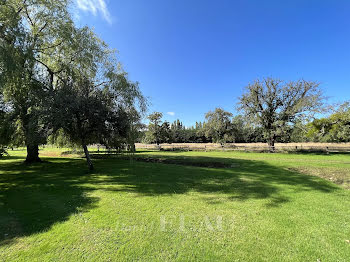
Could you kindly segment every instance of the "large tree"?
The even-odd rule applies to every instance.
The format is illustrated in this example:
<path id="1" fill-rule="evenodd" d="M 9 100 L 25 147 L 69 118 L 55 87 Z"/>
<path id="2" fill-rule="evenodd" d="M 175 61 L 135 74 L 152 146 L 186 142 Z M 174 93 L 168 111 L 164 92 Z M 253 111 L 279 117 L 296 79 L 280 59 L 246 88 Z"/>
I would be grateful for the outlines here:
<path id="1" fill-rule="evenodd" d="M 55 76 L 56 87 L 51 91 L 52 105 L 48 103 L 52 117 L 48 122 L 52 125 L 54 132 L 60 130 L 75 143 L 83 147 L 89 168 L 93 169 L 88 148 L 88 144 L 99 143 L 111 147 L 117 147 L 122 141 L 126 143 L 133 139 L 127 135 L 135 119 L 135 111 L 144 112 L 146 105 L 146 101 L 141 92 L 137 83 L 130 81 L 127 75 L 116 60 L 115 53 L 88 28 L 71 28 L 71 45 L 69 50 L 65 48 L 56 50 L 63 57 L 58 61 L 48 61 L 47 66 L 53 68 L 61 68 Z"/>
<path id="2" fill-rule="evenodd" d="M 11 104 L 12 113 L 16 117 L 15 122 L 20 127 L 24 142 L 27 147 L 27 162 L 39 161 L 39 145 L 45 143 L 47 135 L 53 132 L 62 132 L 66 136 L 83 147 L 88 159 L 87 144 L 103 141 L 109 143 L 116 140 L 110 136 L 119 133 L 122 125 L 126 128 L 128 107 L 143 111 L 146 105 L 137 83 L 129 81 L 127 76 L 116 59 L 115 53 L 87 27 L 78 28 L 74 24 L 68 11 L 69 0 L 9 0 L 0 2 L 0 88 L 6 102 Z"/>
<path id="3" fill-rule="evenodd" d="M 272 152 L 277 138 L 283 136 L 287 129 L 297 121 L 310 117 L 321 109 L 323 100 L 321 91 L 319 88 L 319 83 L 315 82 L 302 80 L 286 82 L 276 79 L 270 78 L 266 78 L 261 80 L 257 80 L 245 87 L 245 92 L 239 99 L 239 107 L 249 119 L 263 128 L 265 137 Z"/>
<path id="4" fill-rule="evenodd" d="M 16 122 L 22 132 L 24 142 L 27 148 L 27 156 L 26 161 L 31 162 L 40 161 L 39 154 L 39 145 L 45 142 L 47 130 L 43 124 L 43 104 L 47 98 L 48 91 L 53 85 L 53 74 L 56 73 L 45 65 L 45 61 L 52 59 L 59 59 L 54 55 L 54 50 L 57 46 L 62 45 L 67 25 L 71 25 L 71 21 L 70 16 L 67 10 L 68 1 L 42 0 L 8 0 L 0 2 L 0 63 L 1 87 L 5 102 L 11 103 L 13 113 L 16 117 Z"/>

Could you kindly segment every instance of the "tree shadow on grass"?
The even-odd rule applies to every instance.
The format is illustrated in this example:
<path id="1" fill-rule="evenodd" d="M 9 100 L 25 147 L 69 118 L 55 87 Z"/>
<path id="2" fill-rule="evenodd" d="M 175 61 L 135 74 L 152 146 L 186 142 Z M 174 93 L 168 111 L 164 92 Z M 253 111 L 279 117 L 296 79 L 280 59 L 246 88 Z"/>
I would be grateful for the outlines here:
<path id="1" fill-rule="evenodd" d="M 10 244 L 17 237 L 27 236 L 50 229 L 53 224 L 68 220 L 69 216 L 78 212 L 84 212 L 95 207 L 98 200 L 88 195 L 92 190 L 104 190 L 114 192 L 131 192 L 140 197 L 145 196 L 183 194 L 190 192 L 197 192 L 210 204 L 217 204 L 223 201 L 245 201 L 251 199 L 266 199 L 268 208 L 280 206 L 290 201 L 290 192 L 311 191 L 318 191 L 326 194 L 340 189 L 336 186 L 319 178 L 301 174 L 268 164 L 261 161 L 239 160 L 225 158 L 191 157 L 177 156 L 187 162 L 211 161 L 231 163 L 231 168 L 208 168 L 179 165 L 141 162 L 133 159 L 127 160 L 119 159 L 95 160 L 96 173 L 88 173 L 84 160 L 57 158 L 50 158 L 48 163 L 40 163 L 28 166 L 19 161 L 8 163 L 0 163 L 0 246 Z"/>
<path id="2" fill-rule="evenodd" d="M 7 160 L 17 160 L 19 159 L 23 160 L 23 156 L 16 156 L 11 155 L 7 156 L 4 156 L 0 158 L 0 161 Z"/>
<path id="3" fill-rule="evenodd" d="M 54 223 L 66 221 L 72 213 L 83 212 L 93 207 L 98 200 L 88 196 L 89 189 L 81 185 L 86 181 L 85 168 L 82 161 L 58 159 L 54 162 L 39 163 L 30 165 L 26 164 L 20 161 L 9 163 L 0 163 L 0 246 L 10 244 L 18 237 L 27 236 L 48 230 Z"/>
<path id="4" fill-rule="evenodd" d="M 174 156 L 153 156 L 155 157 L 166 158 L 178 161 L 182 160 L 184 165 L 149 163 L 133 159 L 125 161 L 128 167 L 124 168 L 123 172 L 115 172 L 109 167 L 114 160 L 108 160 L 99 164 L 103 166 L 104 173 L 108 175 L 104 180 L 96 183 L 108 185 L 120 185 L 115 188 L 111 187 L 105 190 L 133 192 L 143 195 L 183 194 L 191 191 L 206 194 L 215 194 L 221 199 L 225 199 L 228 201 L 244 201 L 250 199 L 269 199 L 268 207 L 277 207 L 291 200 L 288 196 L 290 192 L 312 191 L 313 190 L 325 193 L 329 193 L 339 189 L 337 186 L 325 180 L 315 177 L 303 174 L 279 167 L 274 166 L 262 161 L 242 160 L 226 158 L 221 158 L 197 156 L 186 157 L 173 155 Z M 208 168 L 198 167 L 198 163 L 204 162 L 215 163 L 213 162 L 231 163 L 230 168 Z M 218 203 L 218 200 L 211 198 L 210 203 Z"/>

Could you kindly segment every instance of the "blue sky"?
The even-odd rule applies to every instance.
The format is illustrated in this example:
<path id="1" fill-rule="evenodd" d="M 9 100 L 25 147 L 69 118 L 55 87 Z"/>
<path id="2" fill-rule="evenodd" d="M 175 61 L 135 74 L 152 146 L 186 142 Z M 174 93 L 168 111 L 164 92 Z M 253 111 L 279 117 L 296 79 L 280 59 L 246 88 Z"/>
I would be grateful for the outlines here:
<path id="1" fill-rule="evenodd" d="M 243 87 L 257 78 L 274 77 L 286 80 L 295 80 L 302 78 L 309 80 L 319 81 L 326 95 L 330 97 L 330 102 L 350 100 L 350 0 L 284 0 L 274 1 L 194 0 L 77 0 L 73 12 L 79 24 L 92 26 L 97 34 L 111 46 L 119 51 L 119 58 L 132 80 L 139 81 L 143 93 L 150 98 L 151 104 L 149 111 L 161 111 L 167 121 L 172 121 L 178 118 L 188 126 L 204 118 L 205 113 L 219 106 L 234 113 L 238 95 L 242 94 Z M 174 115 L 166 114 L 173 111 Z"/>

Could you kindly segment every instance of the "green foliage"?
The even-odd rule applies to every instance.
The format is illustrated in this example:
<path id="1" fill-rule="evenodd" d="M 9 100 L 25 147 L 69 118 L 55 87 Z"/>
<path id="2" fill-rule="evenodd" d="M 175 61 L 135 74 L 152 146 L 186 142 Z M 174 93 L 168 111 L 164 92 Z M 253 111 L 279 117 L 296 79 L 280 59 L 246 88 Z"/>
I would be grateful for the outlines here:
<path id="1" fill-rule="evenodd" d="M 223 143 L 228 142 L 233 140 L 233 136 L 232 127 L 231 121 L 232 113 L 225 111 L 224 110 L 220 108 L 216 108 L 215 111 L 209 111 L 205 116 L 207 122 L 206 123 L 204 128 L 206 137 L 208 137 L 212 138 L 213 142 L 218 143 Z"/>
<path id="2" fill-rule="evenodd" d="M 186 133 L 186 129 L 180 121 L 178 118 L 177 120 L 172 123 L 170 127 L 172 140 L 175 143 L 182 143 L 187 140 Z"/>
<path id="3" fill-rule="evenodd" d="M 136 131 L 130 127 L 136 128 L 136 113 L 141 115 L 145 110 L 147 103 L 140 90 L 137 82 L 130 81 L 127 74 L 122 69 L 116 58 L 115 51 L 111 50 L 89 27 L 76 27 L 68 10 L 71 1 L 41 0 L 10 0 L 0 2 L 0 87 L 3 100 L 10 105 L 12 120 L 11 124 L 15 126 L 17 136 L 13 136 L 13 141 L 21 136 L 28 150 L 27 161 L 38 161 L 38 145 L 46 143 L 47 136 L 53 132 L 50 138 L 61 144 L 74 143 L 82 144 L 87 150 L 86 143 L 103 143 L 113 147 L 121 143 L 134 143 Z M 61 140 L 66 137 L 68 141 Z"/>
<path id="4" fill-rule="evenodd" d="M 287 135 L 288 137 L 288 142 L 310 142 L 310 140 L 307 135 L 308 131 L 309 131 L 308 124 L 301 121 L 297 121 L 288 131 Z"/>
<path id="5" fill-rule="evenodd" d="M 170 125 L 169 122 L 165 121 L 165 123 L 164 121 L 160 127 L 160 139 L 161 143 L 171 143 L 173 142 L 172 138 L 172 134 L 170 129 Z"/>
<path id="6" fill-rule="evenodd" d="M 334 113 L 327 118 L 316 119 L 308 125 L 309 129 L 307 136 L 316 142 L 350 142 L 350 105 L 348 101 L 339 107 Z"/>
<path id="7" fill-rule="evenodd" d="M 54 131 L 58 131 L 63 130 L 64 134 L 72 143 L 80 145 L 84 148 L 85 152 L 90 168 L 92 168 L 87 149 L 87 145 L 97 143 L 103 144 L 110 148 L 120 148 L 121 144 L 126 140 L 130 122 L 127 112 L 120 106 L 116 106 L 112 94 L 106 89 L 99 89 L 90 82 L 86 80 L 82 80 L 74 83 L 65 84 L 56 89 L 53 96 L 53 100 L 50 106 L 50 117 L 55 120 L 51 124 Z"/>
<path id="8" fill-rule="evenodd" d="M 145 137 L 145 141 L 149 142 L 150 143 L 154 143 L 158 144 L 161 143 L 162 139 L 162 135 L 164 134 L 164 130 L 161 129 L 162 122 L 161 119 L 163 116 L 163 114 L 159 112 L 154 112 L 148 116 L 149 121 L 148 130 L 146 133 Z"/>
<path id="9" fill-rule="evenodd" d="M 95 90 L 89 81 L 82 81 L 76 84 L 80 87 L 78 88 L 69 84 L 61 86 L 59 89 L 55 90 L 51 106 L 51 115 L 54 122 L 52 123 L 54 130 L 63 130 L 65 134 L 69 137 L 72 142 L 79 144 L 88 144 L 96 142 L 100 133 L 100 128 L 103 130 L 105 120 L 108 114 L 108 109 L 106 104 L 105 106 L 105 96 L 101 90 Z"/>
<path id="10" fill-rule="evenodd" d="M 1 159 L 4 155 L 9 156 L 9 155 L 6 149 L 5 148 L 0 146 L 0 157 Z"/>
<path id="11" fill-rule="evenodd" d="M 4 100 L 11 104 L 13 118 L 20 129 L 24 137 L 24 141 L 28 149 L 27 161 L 38 161 L 38 144 L 45 143 L 48 129 L 43 125 L 45 115 L 43 111 L 43 104 L 47 97 L 47 91 L 53 84 L 53 70 L 49 68 L 45 65 L 45 61 L 52 59 L 57 59 L 54 51 L 57 45 L 62 39 L 62 29 L 67 24 L 72 24 L 67 9 L 67 1 L 41 0 L 29 0 L 25 1 L 11 0 L 1 2 L 0 11 L 0 42 L 1 88 L 4 95 Z"/>
<path id="12" fill-rule="evenodd" d="M 263 133 L 260 127 L 253 124 L 248 121 L 248 119 L 241 115 L 236 115 L 238 116 L 233 117 L 231 122 L 232 128 L 232 135 L 234 142 L 239 143 L 261 142 L 265 141 L 263 135 L 262 136 Z"/>
<path id="13" fill-rule="evenodd" d="M 66 135 L 63 129 L 60 128 L 50 135 L 47 140 L 48 144 L 53 145 L 55 145 L 61 148 L 66 148 L 64 147 L 73 148 L 77 145 L 75 143 L 70 140 L 69 136 Z"/>
<path id="14" fill-rule="evenodd" d="M 144 130 L 146 126 L 141 122 L 141 114 L 133 107 L 132 107 L 127 110 L 128 122 L 128 124 L 126 125 L 128 129 L 126 133 L 126 143 L 130 151 L 134 152 L 136 151 L 135 144 L 136 142 L 140 142 L 142 138 L 143 134 L 142 130 Z"/>

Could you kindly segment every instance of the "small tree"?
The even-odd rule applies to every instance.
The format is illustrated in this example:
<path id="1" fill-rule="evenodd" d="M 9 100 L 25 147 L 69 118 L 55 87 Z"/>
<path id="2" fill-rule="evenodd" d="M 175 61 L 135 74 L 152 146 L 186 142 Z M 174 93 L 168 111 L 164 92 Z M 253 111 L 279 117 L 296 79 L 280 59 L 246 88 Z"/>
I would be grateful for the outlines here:
<path id="1" fill-rule="evenodd" d="M 51 105 L 51 115 L 54 120 L 53 126 L 55 130 L 63 130 L 73 143 L 82 145 L 89 169 L 92 170 L 93 166 L 87 146 L 91 143 L 98 141 L 99 134 L 102 134 L 109 111 L 103 92 L 99 90 L 95 90 L 89 81 L 83 81 L 78 84 L 80 88 L 77 88 L 73 85 L 68 83 L 56 90 L 53 102 Z"/>
<path id="2" fill-rule="evenodd" d="M 192 142 L 202 142 L 206 143 L 207 142 L 211 142 L 211 138 L 207 138 L 205 134 L 205 123 L 200 122 L 196 122 L 194 135 L 195 139 L 196 140 Z"/>
<path id="3" fill-rule="evenodd" d="M 232 128 L 231 121 L 232 113 L 225 111 L 224 110 L 220 108 L 216 108 L 215 111 L 209 111 L 206 115 L 205 133 L 207 137 L 212 137 L 213 141 L 213 142 L 222 144 L 227 142 L 228 140 L 232 138 Z"/>
<path id="4" fill-rule="evenodd" d="M 178 118 L 177 120 L 172 123 L 170 127 L 171 131 L 172 141 L 175 143 L 182 143 L 186 142 L 186 129 L 180 121 Z"/>
<path id="5" fill-rule="evenodd" d="M 161 119 L 163 115 L 161 112 L 154 112 L 148 116 L 148 118 L 150 122 L 148 126 L 148 131 L 147 136 L 150 137 L 148 140 L 153 140 L 158 146 L 161 140 L 161 126 L 162 122 Z"/>
<path id="6" fill-rule="evenodd" d="M 142 137 L 142 130 L 146 129 L 145 128 L 145 126 L 141 121 L 141 116 L 139 112 L 133 107 L 127 111 L 128 117 L 128 123 L 127 138 L 127 142 L 129 149 L 132 153 L 136 151 L 135 143 Z"/>
<path id="7" fill-rule="evenodd" d="M 276 139 L 284 134 L 289 125 L 311 116 L 315 113 L 320 111 L 323 99 L 317 82 L 301 80 L 288 82 L 283 82 L 277 79 L 267 78 L 261 80 L 257 80 L 253 83 L 247 86 L 244 93 L 239 99 L 239 109 L 243 111 L 247 117 L 263 128 L 265 138 L 268 142 L 271 151 L 273 152 Z"/>
<path id="8" fill-rule="evenodd" d="M 165 121 L 160 127 L 159 138 L 160 143 L 171 143 L 172 141 L 172 136 L 169 122 Z"/>

